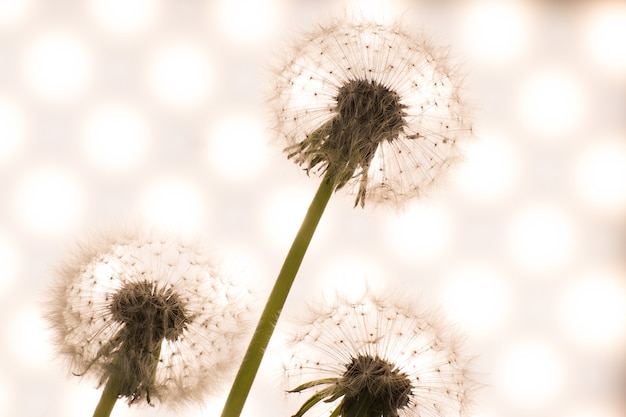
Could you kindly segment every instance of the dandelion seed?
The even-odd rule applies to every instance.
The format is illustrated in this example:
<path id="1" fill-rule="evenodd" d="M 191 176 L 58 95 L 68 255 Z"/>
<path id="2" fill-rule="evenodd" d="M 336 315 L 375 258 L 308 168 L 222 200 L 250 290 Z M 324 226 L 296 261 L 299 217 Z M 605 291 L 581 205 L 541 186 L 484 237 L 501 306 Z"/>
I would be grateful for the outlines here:
<path id="1" fill-rule="evenodd" d="M 186 402 L 201 401 L 208 395 L 216 393 L 237 362 L 238 348 L 247 334 L 247 289 L 221 276 L 197 247 L 166 236 L 128 232 L 117 236 L 106 236 L 83 245 L 73 260 L 59 268 L 58 279 L 48 306 L 49 318 L 59 353 L 67 360 L 72 374 L 93 377 L 101 387 L 115 379 L 117 386 L 115 397 L 124 397 L 130 405 L 142 401 L 152 404 L 156 400 L 171 407 L 177 407 Z"/>
<path id="2" fill-rule="evenodd" d="M 458 158 L 457 142 L 471 135 L 471 130 L 464 114 L 466 109 L 461 97 L 461 82 L 445 51 L 435 47 L 422 35 L 412 33 L 399 25 L 387 26 L 370 23 L 351 23 L 337 22 L 307 35 L 303 42 L 294 46 L 292 56 L 277 71 L 279 80 L 272 97 L 277 129 L 287 142 L 286 155 L 306 170 L 325 174 L 334 181 L 336 190 L 345 187 L 356 196 L 355 205 L 364 206 L 366 199 L 399 203 L 420 194 L 439 177 L 443 170 Z"/>
<path id="3" fill-rule="evenodd" d="M 467 365 L 468 361 L 459 350 L 459 340 L 431 313 L 416 310 L 413 306 L 367 295 L 355 303 L 342 299 L 325 309 L 312 309 L 312 318 L 299 327 L 291 341 L 292 352 L 285 366 L 286 378 L 290 385 L 300 384 L 288 392 L 296 393 L 317 389 L 305 402 L 293 417 L 303 417 L 308 411 L 311 416 L 329 415 L 333 417 L 376 417 L 461 416 L 467 411 L 473 385 Z"/>

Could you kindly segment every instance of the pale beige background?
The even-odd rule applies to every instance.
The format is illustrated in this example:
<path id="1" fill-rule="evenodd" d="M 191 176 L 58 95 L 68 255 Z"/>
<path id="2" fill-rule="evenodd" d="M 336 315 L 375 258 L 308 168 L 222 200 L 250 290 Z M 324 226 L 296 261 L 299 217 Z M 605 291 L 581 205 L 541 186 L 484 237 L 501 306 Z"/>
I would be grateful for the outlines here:
<path id="1" fill-rule="evenodd" d="M 100 394 L 89 382 L 69 377 L 52 355 L 39 306 L 54 266 L 89 228 L 138 216 L 149 223 L 205 234 L 228 271 L 250 281 L 264 298 L 319 180 L 303 174 L 283 157 L 272 136 L 261 98 L 268 79 L 264 69 L 291 35 L 337 12 L 385 21 L 400 15 L 406 24 L 426 27 L 465 63 L 475 107 L 475 141 L 467 146 L 467 161 L 451 175 L 448 183 L 400 214 L 378 208 L 352 209 L 352 198 L 339 193 L 331 200 L 286 307 L 285 317 L 297 315 L 311 295 L 358 289 L 366 278 L 375 287 L 389 287 L 418 296 L 420 302 L 439 307 L 467 336 L 467 351 L 480 357 L 475 361 L 487 384 L 477 405 L 476 417 L 619 417 L 625 414 L 626 282 L 624 263 L 624 216 L 626 205 L 626 7 L 623 2 L 433 1 L 392 2 L 135 0 L 0 0 L 0 302 L 2 306 L 0 357 L 0 416 L 90 416 Z M 289 416 L 298 406 L 284 394 L 276 343 L 272 345 L 243 414 L 249 417 Z M 119 403 L 114 416 L 175 415 L 159 408 L 135 409 Z M 224 399 L 218 397 L 194 415 L 218 416 Z"/>

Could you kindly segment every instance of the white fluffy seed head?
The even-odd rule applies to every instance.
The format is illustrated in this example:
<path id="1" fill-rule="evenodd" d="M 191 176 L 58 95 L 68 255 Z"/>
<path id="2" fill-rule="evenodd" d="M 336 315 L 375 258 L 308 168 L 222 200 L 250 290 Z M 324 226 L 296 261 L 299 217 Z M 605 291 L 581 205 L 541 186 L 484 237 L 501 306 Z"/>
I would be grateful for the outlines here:
<path id="1" fill-rule="evenodd" d="M 338 21 L 305 35 L 302 40 L 291 47 L 291 54 L 275 69 L 277 82 L 272 91 L 271 101 L 276 130 L 284 139 L 288 156 L 309 171 L 338 173 L 338 188 L 345 186 L 356 198 L 355 204 L 365 205 L 365 201 L 386 202 L 400 205 L 407 200 L 421 194 L 459 157 L 457 143 L 471 136 L 466 104 L 463 99 L 462 77 L 449 58 L 447 50 L 436 47 L 421 33 L 414 33 L 399 24 L 388 26 L 365 22 Z M 351 107 L 341 103 L 347 90 L 352 93 Z M 361 86 L 370 85 L 370 89 L 354 88 L 357 84 Z"/>
<path id="2" fill-rule="evenodd" d="M 101 386 L 114 376 L 123 382 L 120 396 L 126 397 L 129 403 L 152 402 L 157 401 L 173 408 L 195 401 L 203 401 L 207 396 L 221 391 L 223 382 L 240 362 L 241 346 L 249 335 L 250 324 L 248 317 L 250 299 L 248 289 L 222 276 L 196 244 L 155 232 L 126 231 L 99 236 L 82 244 L 71 259 L 59 268 L 51 297 L 46 307 L 57 350 L 68 363 L 71 373 L 92 378 Z"/>
<path id="3" fill-rule="evenodd" d="M 443 323 L 434 311 L 419 310 L 414 304 L 395 301 L 395 297 L 378 298 L 369 293 L 354 302 L 340 297 L 334 304 L 310 309 L 309 319 L 297 324 L 289 341 L 289 355 L 285 361 L 285 374 L 288 387 L 292 392 L 302 392 L 313 388 L 310 384 L 303 389 L 303 384 L 314 381 L 325 381 L 329 402 L 321 401 L 307 413 L 312 417 L 325 415 L 332 410 L 342 406 L 346 415 L 351 415 L 349 407 L 359 398 L 370 398 L 370 410 L 378 415 L 406 417 L 430 416 L 449 417 L 466 415 L 470 406 L 470 399 L 476 385 L 468 365 L 470 360 L 462 354 L 459 337 Z M 318 394 L 324 388 L 324 384 L 315 384 Z M 355 372 L 355 363 L 359 364 L 360 372 Z M 383 398 L 390 402 L 382 403 Z"/>

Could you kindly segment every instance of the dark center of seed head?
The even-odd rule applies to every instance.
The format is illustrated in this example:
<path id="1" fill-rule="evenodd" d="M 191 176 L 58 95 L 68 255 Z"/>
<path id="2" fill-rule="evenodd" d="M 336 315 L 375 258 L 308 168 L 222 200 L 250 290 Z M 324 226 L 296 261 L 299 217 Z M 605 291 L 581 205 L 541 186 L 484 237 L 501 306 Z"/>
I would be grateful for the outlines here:
<path id="1" fill-rule="evenodd" d="M 131 333 L 140 334 L 144 333 L 146 337 L 141 339 L 146 340 L 157 341 L 165 339 L 171 341 L 178 339 L 186 328 L 189 319 L 183 303 L 178 294 L 170 288 L 166 289 L 157 287 L 156 283 L 147 281 L 127 283 L 114 294 L 110 307 L 114 320 L 124 324 Z"/>
<path id="2" fill-rule="evenodd" d="M 367 172 L 379 146 L 384 141 L 396 140 L 404 127 L 405 106 L 400 101 L 400 95 L 374 80 L 356 79 L 348 81 L 339 88 L 335 97 L 336 103 L 333 117 L 317 129 L 307 134 L 304 140 L 285 149 L 288 153 L 288 158 L 294 158 L 295 162 L 306 166 L 307 171 L 317 167 L 334 181 L 335 189 L 340 189 L 357 174 L 361 176 L 359 190 L 355 203 L 364 206 L 367 182 Z"/>
<path id="3" fill-rule="evenodd" d="M 346 366 L 346 370 L 342 377 L 342 383 L 345 393 L 342 408 L 342 416 L 354 416 L 367 410 L 365 415 L 369 417 L 398 417 L 398 411 L 405 407 L 409 404 L 412 387 L 411 383 L 406 374 L 400 372 L 393 364 L 376 356 L 360 355 L 352 359 L 350 363 Z"/>
<path id="4" fill-rule="evenodd" d="M 336 97 L 338 116 L 345 128 L 351 129 L 356 139 L 377 144 L 384 140 L 392 140 L 398 137 L 404 125 L 403 115 L 405 106 L 400 103 L 400 95 L 377 82 L 370 80 L 357 79 L 348 81 L 340 88 Z"/>

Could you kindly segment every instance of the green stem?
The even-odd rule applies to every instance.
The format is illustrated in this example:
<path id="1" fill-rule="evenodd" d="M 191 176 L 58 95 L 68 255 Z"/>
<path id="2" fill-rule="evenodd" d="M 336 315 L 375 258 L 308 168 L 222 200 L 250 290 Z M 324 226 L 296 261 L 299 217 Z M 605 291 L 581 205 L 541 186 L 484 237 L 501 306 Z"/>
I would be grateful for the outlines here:
<path id="1" fill-rule="evenodd" d="M 249 345 L 233 384 L 222 413 L 221 417 L 238 417 L 246 400 L 264 354 L 303 258 L 313 235 L 333 191 L 335 182 L 325 175 L 313 199 L 301 226 L 293 242 L 271 292 L 254 334 Z"/>
<path id="2" fill-rule="evenodd" d="M 114 406 L 118 398 L 119 389 L 120 385 L 116 377 L 109 378 L 94 412 L 93 417 L 109 417 Z"/>

